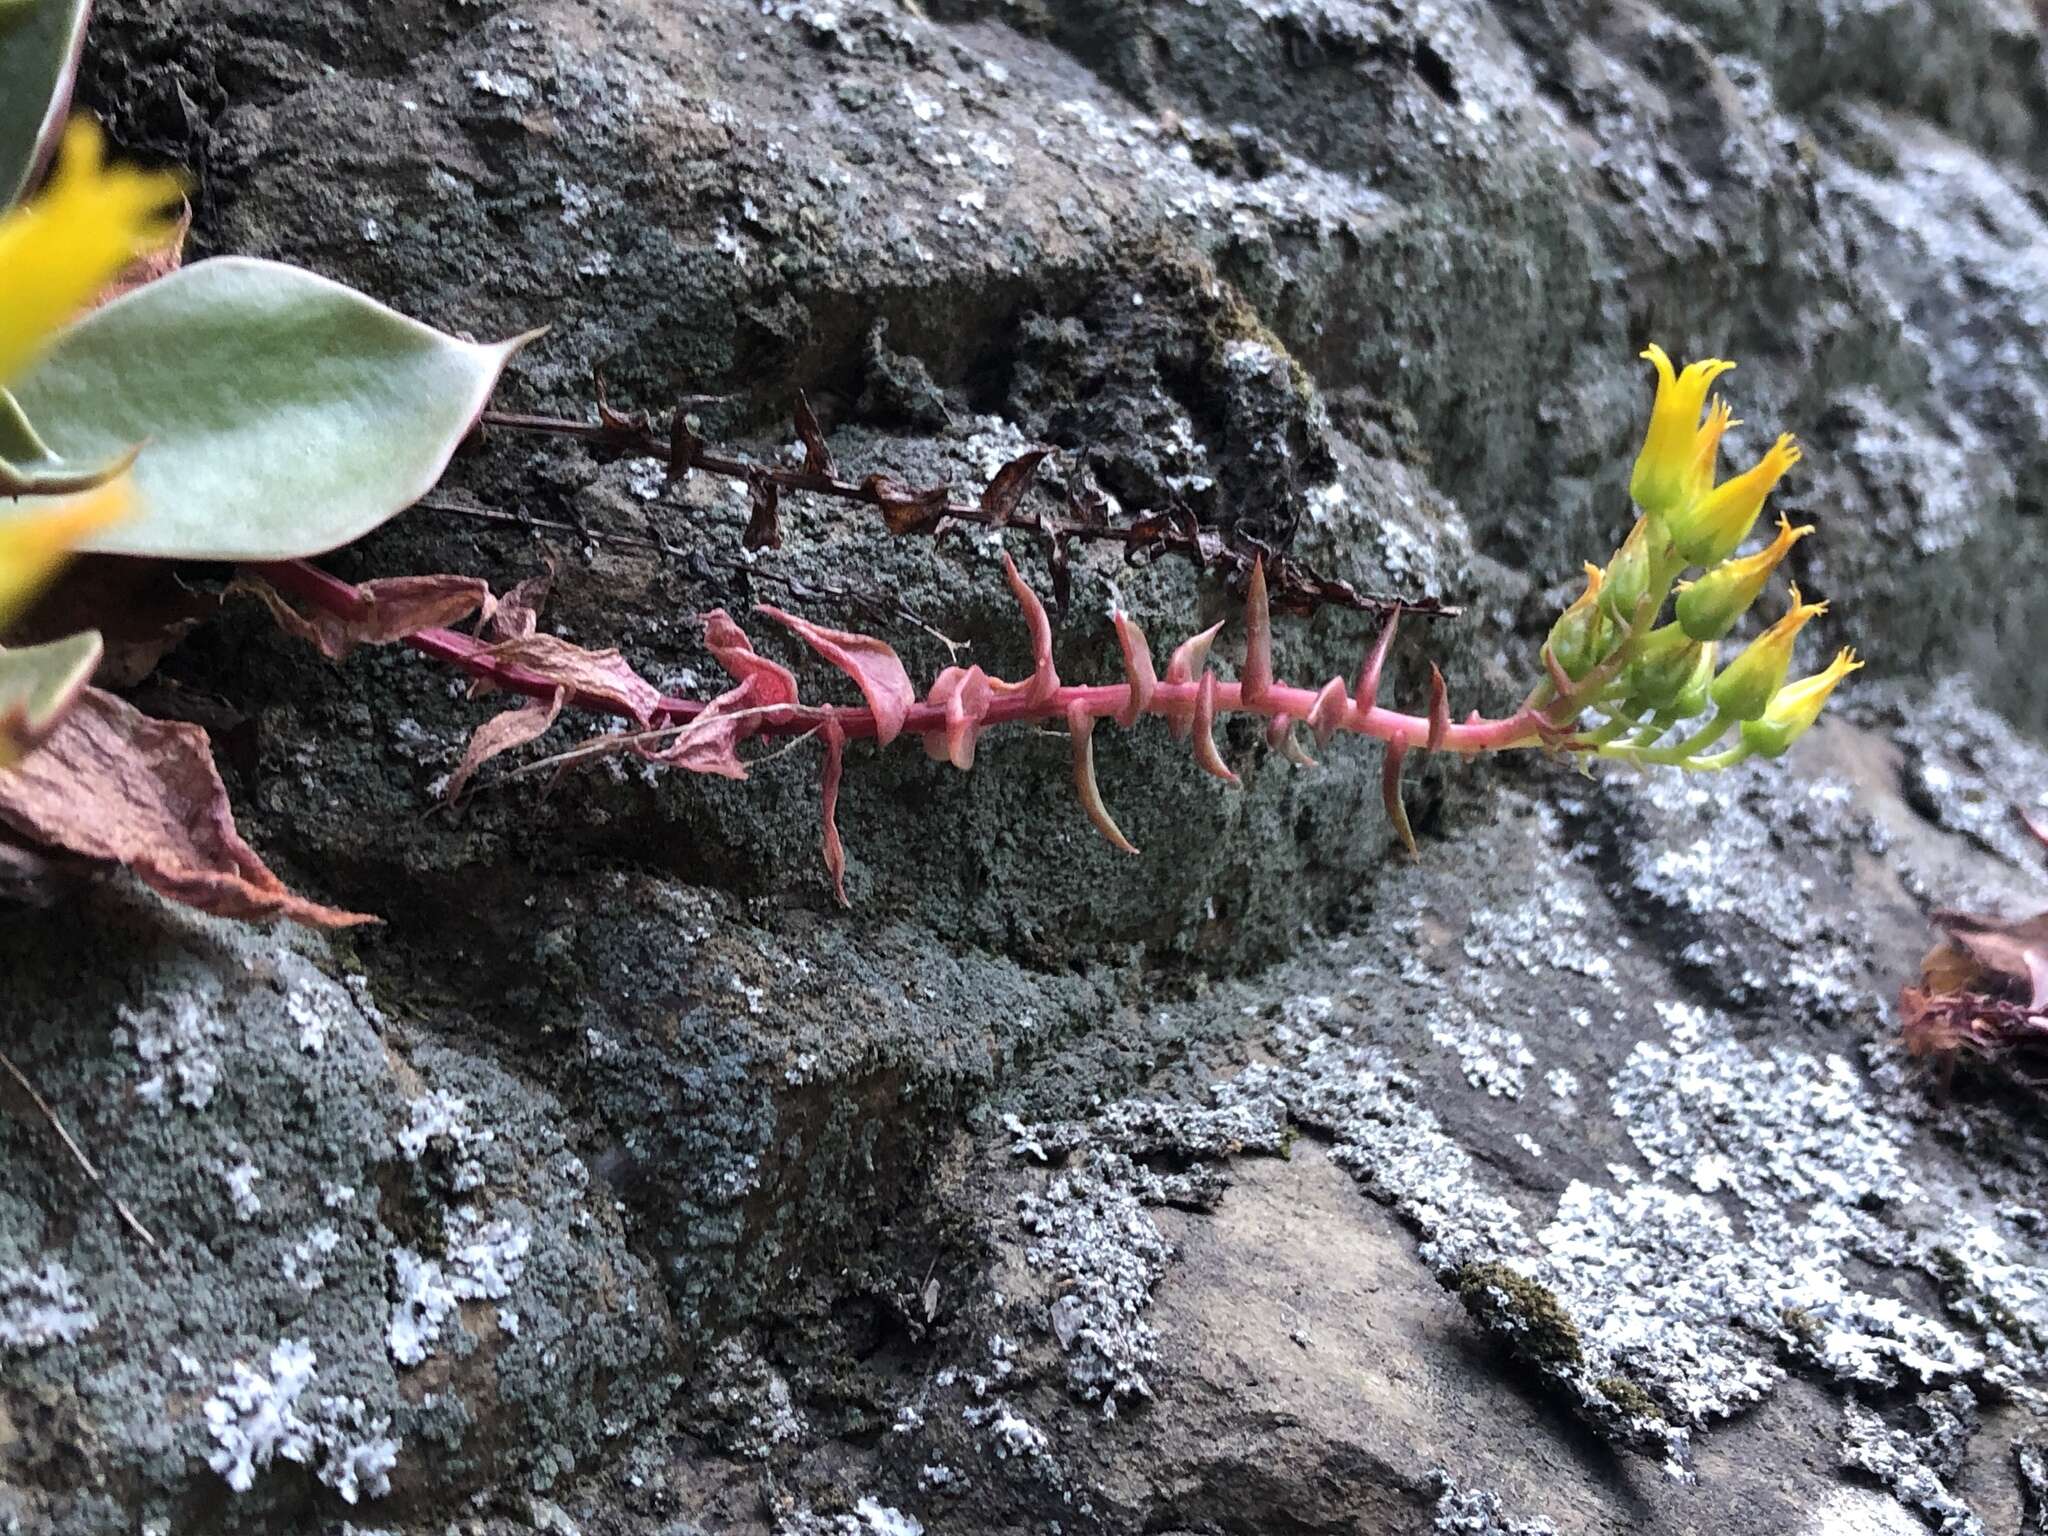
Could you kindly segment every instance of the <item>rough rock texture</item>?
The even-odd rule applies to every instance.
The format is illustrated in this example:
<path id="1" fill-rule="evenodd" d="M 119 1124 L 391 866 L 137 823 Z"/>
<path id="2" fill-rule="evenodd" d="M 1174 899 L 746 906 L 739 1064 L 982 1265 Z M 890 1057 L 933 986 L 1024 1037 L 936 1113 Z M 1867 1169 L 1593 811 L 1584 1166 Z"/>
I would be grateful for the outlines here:
<path id="1" fill-rule="evenodd" d="M 481 706 L 416 657 L 367 652 L 331 668 L 237 608 L 172 657 L 145 702 L 209 724 L 251 837 L 309 891 L 390 920 L 339 943 L 179 916 L 121 881 L 0 922 L 0 1042 L 104 1173 L 94 1188 L 10 1078 L 0 1099 L 0 1532 L 700 1532 L 2010 1532 L 2043 1507 L 2038 1398 L 2048 1337 L 2048 1164 L 2034 1098 L 1968 1077 L 1946 1101 L 1893 1048 L 1889 999 L 1924 947 L 1930 905 L 2043 905 L 2042 864 L 2007 821 L 2008 802 L 2048 794 L 2048 686 L 2022 656 L 2048 622 L 2048 202 L 2048 88 L 2034 12 L 1988 0 L 1802 5 L 1242 0 L 669 1 L 665 0 L 103 0 L 86 89 L 126 143 L 197 168 L 198 249 L 289 257 L 479 336 L 551 323 L 506 388 L 514 402 L 582 410 L 596 368 L 617 404 L 660 411 L 690 395 L 707 430 L 784 454 L 791 393 L 807 390 L 850 469 L 976 482 L 1028 442 L 1059 444 L 1058 481 L 1147 507 L 1168 496 L 1357 581 L 1465 602 L 1459 624 L 1412 625 L 1396 666 L 1407 698 L 1435 657 L 1460 708 L 1511 702 L 1551 603 L 1620 534 L 1647 340 L 1739 356 L 1745 447 L 1797 426 L 1811 453 L 1784 500 L 1823 528 L 1793 562 L 1884 677 L 1780 771 L 1702 783 L 1432 767 L 1411 786 L 1426 856 L 1389 861 L 1371 753 L 1337 747 L 1307 776 L 1232 738 L 1242 792 L 1200 778 L 1162 731 L 1097 734 L 1103 784 L 1142 860 L 1106 850 L 1069 800 L 1063 742 L 992 734 L 972 776 L 855 749 L 841 811 L 855 911 L 837 913 L 816 867 L 815 759 L 801 747 L 737 785 L 616 771 L 486 788 L 458 815 L 430 809 Z M 743 495 L 555 445 L 497 437 L 458 463 L 442 496 L 333 562 L 351 576 L 462 569 L 504 584 L 560 560 L 549 626 L 692 692 L 714 676 L 689 614 L 765 600 L 885 633 L 927 677 L 955 642 L 1014 674 L 1023 654 L 986 540 L 886 540 L 866 518 L 793 501 L 781 552 L 742 555 Z M 1184 568 L 1089 557 L 1058 635 L 1067 676 L 1109 673 L 1112 585 L 1160 640 L 1231 612 Z M 1283 672 L 1349 670 L 1366 622 L 1333 612 L 1280 628 Z"/>

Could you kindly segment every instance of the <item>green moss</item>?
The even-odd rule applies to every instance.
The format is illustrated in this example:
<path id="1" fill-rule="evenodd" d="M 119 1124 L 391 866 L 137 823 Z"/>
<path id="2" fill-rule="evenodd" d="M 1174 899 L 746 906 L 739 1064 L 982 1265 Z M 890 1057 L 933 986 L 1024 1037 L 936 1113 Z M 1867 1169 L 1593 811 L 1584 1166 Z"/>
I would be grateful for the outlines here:
<path id="1" fill-rule="evenodd" d="M 1453 1275 L 1451 1283 L 1468 1311 L 1487 1328 L 1513 1336 L 1520 1354 L 1538 1364 L 1555 1370 L 1581 1366 L 1585 1354 L 1580 1336 L 1566 1309 L 1551 1290 L 1500 1262 L 1466 1265 Z"/>
<path id="2" fill-rule="evenodd" d="M 1624 1376 L 1613 1375 L 1601 1379 L 1594 1385 L 1599 1394 L 1630 1418 L 1662 1421 L 1663 1416 L 1658 1404 L 1645 1389 Z"/>

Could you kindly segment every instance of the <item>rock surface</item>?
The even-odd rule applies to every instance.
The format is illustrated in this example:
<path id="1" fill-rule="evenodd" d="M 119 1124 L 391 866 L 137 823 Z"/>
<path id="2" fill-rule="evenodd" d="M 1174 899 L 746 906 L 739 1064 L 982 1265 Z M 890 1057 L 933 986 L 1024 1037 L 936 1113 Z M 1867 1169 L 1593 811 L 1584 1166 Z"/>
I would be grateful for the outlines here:
<path id="1" fill-rule="evenodd" d="M 992 734 L 972 776 L 856 750 L 842 808 L 855 910 L 839 914 L 816 868 L 815 764 L 800 748 L 738 785 L 618 773 L 486 787 L 460 815 L 428 812 L 482 706 L 416 657 L 370 652 L 328 667 L 236 608 L 169 660 L 149 702 L 211 726 L 249 835 L 310 892 L 389 920 L 338 942 L 182 916 L 120 881 L 0 922 L 0 1043 L 105 1176 L 95 1188 L 10 1078 L 0 1097 L 0 1533 L 429 1533 L 1400 1532 L 1975 1532 L 2042 1528 L 2048 1164 L 2031 1095 L 1967 1076 L 1948 1098 L 1896 1051 L 1890 999 L 1925 947 L 1930 906 L 2042 906 L 2043 864 L 2008 825 L 2008 802 L 2048 794 L 2048 682 L 2017 658 L 2048 623 L 2048 218 L 2037 178 L 2048 112 L 2036 14 L 1991 0 L 1835 5 L 958 0 L 932 4 L 613 0 L 104 0 L 86 86 L 124 141 L 199 170 L 197 247 L 291 258 L 478 336 L 553 324 L 507 386 L 516 402 L 581 411 L 599 369 L 616 404 L 660 412 L 691 395 L 707 430 L 778 455 L 802 387 L 850 470 L 977 483 L 1029 442 L 1058 444 L 1060 482 L 1147 507 L 1169 495 L 1359 583 L 1466 603 L 1460 623 L 1412 626 L 1396 665 L 1408 697 L 1437 659 L 1461 708 L 1512 702 L 1551 603 L 1620 534 L 1647 340 L 1737 356 L 1748 446 L 1783 422 L 1810 445 L 1786 506 L 1823 526 L 1794 562 L 1883 678 L 1779 771 L 1696 781 L 1575 778 L 1555 765 L 1426 771 L 1412 787 L 1425 857 L 1389 860 L 1371 754 L 1337 747 L 1313 776 L 1231 740 L 1242 792 L 1200 778 L 1162 731 L 1100 734 L 1102 780 L 1142 860 L 1103 848 L 1072 805 L 1059 741 Z M 464 570 L 505 584 L 560 562 L 549 626 L 687 692 L 714 675 L 689 614 L 765 600 L 885 634 L 926 677 L 957 643 L 1014 675 L 1024 653 L 985 540 L 890 540 L 864 518 L 793 500 L 782 551 L 742 554 L 743 495 L 543 442 L 495 438 L 458 463 L 442 496 L 334 561 L 348 575 Z M 1161 641 L 1233 613 L 1184 567 L 1081 559 L 1057 644 L 1065 676 L 1113 674 L 1112 585 Z M 1287 675 L 1350 670 L 1367 623 L 1331 612 L 1280 629 Z"/>

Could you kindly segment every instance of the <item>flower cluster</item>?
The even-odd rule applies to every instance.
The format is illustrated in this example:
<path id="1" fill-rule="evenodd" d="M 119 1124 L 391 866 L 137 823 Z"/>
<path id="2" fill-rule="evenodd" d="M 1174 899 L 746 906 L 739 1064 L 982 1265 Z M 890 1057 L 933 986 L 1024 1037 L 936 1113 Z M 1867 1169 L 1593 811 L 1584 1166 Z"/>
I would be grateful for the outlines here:
<path id="1" fill-rule="evenodd" d="M 51 181 L 39 197 L 0 214 L 0 372 L 0 496 L 27 497 L 26 510 L 0 511 L 0 627 L 19 614 L 59 567 L 68 551 L 94 531 L 128 514 L 132 497 L 125 463 L 83 473 L 53 465 L 5 386 L 27 369 L 54 336 L 134 260 L 173 237 L 176 225 L 164 212 L 181 194 L 176 176 L 105 164 L 101 132 L 88 118 L 67 126 Z"/>
<path id="2" fill-rule="evenodd" d="M 1529 700 L 1557 729 L 1596 711 L 1602 723 L 1565 741 L 1568 748 L 1603 757 L 1695 769 L 1719 769 L 1753 756 L 1777 758 L 1814 723 L 1834 688 L 1862 663 L 1845 647 L 1823 671 L 1788 683 L 1796 636 L 1827 604 L 1805 602 L 1793 585 L 1789 610 L 1724 666 L 1719 645 L 1762 594 L 1772 574 L 1810 528 L 1779 519 L 1774 538 L 1751 555 L 1739 556 L 1776 484 L 1802 457 L 1794 438 L 1783 434 L 1753 467 L 1717 481 L 1721 439 L 1735 422 L 1724 398 L 1707 398 L 1714 381 L 1736 365 L 1721 359 L 1704 359 L 1676 372 L 1664 350 L 1653 344 L 1643 354 L 1658 372 L 1651 421 L 1629 483 L 1639 519 L 1605 568 L 1588 565 L 1586 590 L 1556 619 L 1542 654 L 1549 678 Z M 1734 730 L 1737 742 L 1712 752 Z"/>

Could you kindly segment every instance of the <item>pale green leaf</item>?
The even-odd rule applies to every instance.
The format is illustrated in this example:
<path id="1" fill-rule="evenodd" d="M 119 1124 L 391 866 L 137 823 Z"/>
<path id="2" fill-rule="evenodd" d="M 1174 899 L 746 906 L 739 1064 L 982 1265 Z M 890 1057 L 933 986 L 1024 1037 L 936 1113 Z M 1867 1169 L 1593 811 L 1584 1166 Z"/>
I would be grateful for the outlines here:
<path id="1" fill-rule="evenodd" d="M 84 631 L 40 645 L 0 650 L 0 766 L 7 763 L 42 740 L 90 680 L 102 656 L 102 640 L 96 631 Z"/>
<path id="2" fill-rule="evenodd" d="M 85 548 L 95 552 L 167 558 L 267 561 L 321 554 L 369 533 L 431 489 L 489 397 L 505 364 L 529 336 L 489 345 L 461 341 L 413 321 L 340 284 L 285 264 L 231 256 L 198 263 L 122 296 L 67 328 L 17 392 L 21 407 L 56 453 L 70 463 L 104 464 L 137 442 L 146 445 L 135 471 L 141 515 L 98 534 Z"/>
<path id="3" fill-rule="evenodd" d="M 42 439 L 11 392 L 0 388 L 0 497 L 68 495 L 90 490 L 128 471 L 140 450 L 136 444 L 114 460 L 98 464 L 74 465 L 59 458 Z"/>
<path id="4" fill-rule="evenodd" d="M 36 431 L 10 390 L 0 389 L 0 457 L 22 464 L 33 464 L 53 459 L 52 451 Z"/>
<path id="5" fill-rule="evenodd" d="M 62 125 L 91 8 L 89 0 L 27 0 L 27 4 L 0 4 L 0 209 L 18 200 Z"/>

